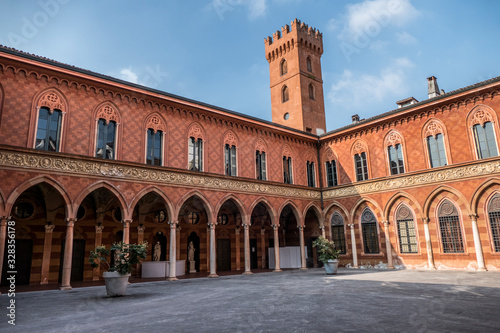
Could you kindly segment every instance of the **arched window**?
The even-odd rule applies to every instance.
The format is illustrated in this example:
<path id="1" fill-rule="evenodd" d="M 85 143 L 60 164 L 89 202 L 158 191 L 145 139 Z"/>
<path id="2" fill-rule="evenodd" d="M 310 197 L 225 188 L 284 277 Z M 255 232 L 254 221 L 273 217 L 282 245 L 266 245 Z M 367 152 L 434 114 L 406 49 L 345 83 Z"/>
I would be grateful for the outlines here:
<path id="1" fill-rule="evenodd" d="M 498 156 L 497 143 L 496 143 L 494 131 L 492 123 L 488 121 L 483 124 L 476 124 L 473 126 L 474 140 L 478 158 L 481 159 L 491 157 Z"/>
<path id="2" fill-rule="evenodd" d="M 335 212 L 332 217 L 331 223 L 332 235 L 332 239 L 335 245 L 336 249 L 340 251 L 341 254 L 346 254 L 345 234 L 344 229 L 344 220 L 341 215 L 337 212 Z"/>
<path id="3" fill-rule="evenodd" d="M 267 180 L 266 171 L 266 153 L 263 151 L 256 150 L 256 178 L 259 180 Z"/>
<path id="4" fill-rule="evenodd" d="M 314 162 L 307 161 L 306 166 L 307 174 L 308 186 L 311 187 L 315 187 L 315 169 Z"/>
<path id="5" fill-rule="evenodd" d="M 309 98 L 313 100 L 317 99 L 315 97 L 315 88 L 313 84 L 311 82 L 308 87 L 309 97 Z"/>
<path id="6" fill-rule="evenodd" d="M 500 194 L 495 194 L 489 202 L 488 207 L 488 216 L 491 230 L 491 234 L 493 242 L 494 250 L 496 252 L 500 252 Z"/>
<path id="7" fill-rule="evenodd" d="M 236 146 L 234 145 L 225 144 L 225 175 L 234 176 L 238 175 L 237 174 L 236 159 Z"/>
<path id="8" fill-rule="evenodd" d="M 283 169 L 284 179 L 284 183 L 289 184 L 293 184 L 292 171 L 292 158 L 287 156 L 283 156 Z"/>
<path id="9" fill-rule="evenodd" d="M 447 165 L 447 160 L 444 145 L 443 136 L 442 132 L 433 136 L 428 136 L 427 139 L 428 150 L 431 166 L 432 168 L 436 167 L 445 166 Z"/>
<path id="10" fill-rule="evenodd" d="M 162 164 L 162 151 L 163 131 L 156 131 L 156 133 L 154 129 L 149 128 L 147 132 L 147 143 L 146 160 L 146 164 L 161 166 Z"/>
<path id="11" fill-rule="evenodd" d="M 335 160 L 331 160 L 326 162 L 327 185 L 329 187 L 330 187 L 338 185 L 337 174 L 337 169 L 336 162 Z"/>
<path id="12" fill-rule="evenodd" d="M 97 143 L 96 148 L 96 157 L 104 159 L 115 159 L 116 155 L 115 152 L 116 130 L 116 121 L 110 121 L 108 122 L 104 119 L 99 119 L 98 122 Z"/>
<path id="13" fill-rule="evenodd" d="M 188 169 L 194 171 L 203 171 L 203 142 L 201 138 L 190 137 L 188 140 Z"/>
<path id="14" fill-rule="evenodd" d="M 60 110 L 51 110 L 47 107 L 41 107 L 39 110 L 36 137 L 35 145 L 35 149 L 49 151 L 58 152 L 59 150 L 60 136 L 62 113 Z"/>
<path id="15" fill-rule="evenodd" d="M 312 72 L 312 64 L 310 56 L 309 58 L 308 56 L 306 61 L 307 67 L 307 71 Z"/>
<path id="16" fill-rule="evenodd" d="M 439 226 L 440 224 L 441 239 L 444 253 L 464 253 L 464 248 L 459 216 L 458 212 L 455 206 L 448 200 L 444 200 L 439 207 L 438 212 Z"/>
<path id="17" fill-rule="evenodd" d="M 289 100 L 289 90 L 287 86 L 285 86 L 287 85 L 283 86 L 282 91 L 282 101 L 283 103 Z"/>
<path id="18" fill-rule="evenodd" d="M 360 154 L 355 154 L 354 159 L 355 159 L 355 163 L 356 171 L 357 181 L 361 181 L 369 179 L 368 178 L 368 172 L 366 154 L 365 152 L 361 152 Z"/>
<path id="19" fill-rule="evenodd" d="M 404 173 L 404 164 L 403 159 L 402 148 L 401 144 L 397 143 L 399 144 L 392 145 L 387 148 L 388 150 L 388 154 L 390 165 L 391 175 L 394 175 Z"/>
<path id="20" fill-rule="evenodd" d="M 398 236 L 400 244 L 401 253 L 417 253 L 417 242 L 415 228 L 415 224 L 412 212 L 406 205 L 401 205 L 398 209 L 396 213 L 396 219 L 398 231 Z"/>
<path id="21" fill-rule="evenodd" d="M 362 233 L 364 248 L 364 254 L 377 254 L 380 252 L 378 240 L 377 222 L 375 216 L 369 208 L 366 208 L 363 212 L 361 218 Z"/>
<path id="22" fill-rule="evenodd" d="M 287 73 L 287 61 L 284 59 L 283 59 L 280 64 L 280 75 L 288 74 Z"/>

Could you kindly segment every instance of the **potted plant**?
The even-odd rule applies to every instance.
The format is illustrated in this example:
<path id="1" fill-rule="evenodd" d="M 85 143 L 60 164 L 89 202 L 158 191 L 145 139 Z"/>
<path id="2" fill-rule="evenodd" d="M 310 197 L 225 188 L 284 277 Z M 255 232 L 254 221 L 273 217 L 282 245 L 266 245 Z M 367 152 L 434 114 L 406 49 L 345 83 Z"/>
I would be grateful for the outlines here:
<path id="1" fill-rule="evenodd" d="M 109 250 L 104 246 L 100 246 L 96 247 L 95 251 L 91 251 L 89 259 L 90 263 L 93 268 L 101 267 L 103 270 L 103 277 L 105 281 L 107 294 L 109 296 L 120 296 L 124 295 L 128 284 L 128 280 L 132 271 L 142 260 L 146 259 L 147 253 L 147 242 L 139 244 L 124 244 L 120 242 L 112 244 Z M 114 263 L 112 266 L 108 260 L 108 257 L 114 250 Z"/>
<path id="2" fill-rule="evenodd" d="M 338 266 L 339 261 L 338 260 L 340 251 L 336 249 L 334 242 L 326 239 L 320 236 L 313 242 L 313 246 L 316 247 L 319 255 L 319 259 L 324 263 L 326 274 L 336 274 Z"/>

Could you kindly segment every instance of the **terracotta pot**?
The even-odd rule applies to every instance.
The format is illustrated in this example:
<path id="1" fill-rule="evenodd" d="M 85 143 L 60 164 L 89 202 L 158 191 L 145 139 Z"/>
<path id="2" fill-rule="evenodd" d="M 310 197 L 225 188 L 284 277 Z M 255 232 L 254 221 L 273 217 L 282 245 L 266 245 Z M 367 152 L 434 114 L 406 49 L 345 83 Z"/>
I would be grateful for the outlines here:
<path id="1" fill-rule="evenodd" d="M 334 259 L 336 260 L 332 260 L 324 261 L 324 267 L 327 275 L 330 275 L 337 274 L 337 272 L 339 261 L 338 259 Z"/>
<path id="2" fill-rule="evenodd" d="M 105 281 L 107 295 L 112 297 L 119 296 L 124 296 L 128 283 L 129 278 L 131 274 L 122 275 L 117 272 L 103 272 L 103 277 Z"/>

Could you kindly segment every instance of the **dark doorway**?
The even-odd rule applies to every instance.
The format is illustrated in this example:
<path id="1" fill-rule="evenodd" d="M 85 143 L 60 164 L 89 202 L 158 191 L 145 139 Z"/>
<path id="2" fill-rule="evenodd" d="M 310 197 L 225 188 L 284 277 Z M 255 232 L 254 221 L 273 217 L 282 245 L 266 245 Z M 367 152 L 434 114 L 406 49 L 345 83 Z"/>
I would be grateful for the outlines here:
<path id="1" fill-rule="evenodd" d="M 256 269 L 258 268 L 258 264 L 257 245 L 257 239 L 250 239 L 250 259 L 251 269 Z"/>
<path id="2" fill-rule="evenodd" d="M 71 281 L 83 281 L 84 266 L 85 258 L 85 240 L 75 239 L 73 242 L 72 265 L 71 270 Z M 65 240 L 62 240 L 61 245 L 61 254 L 59 270 L 59 283 L 63 282 L 62 281 L 62 274 L 64 262 L 65 244 Z"/>
<path id="3" fill-rule="evenodd" d="M 231 244 L 230 239 L 217 239 L 217 271 L 230 271 L 231 269 Z"/>
<path id="4" fill-rule="evenodd" d="M 24 239 L 17 239 L 15 243 L 15 266 L 12 270 L 16 271 L 15 277 L 16 277 L 15 281 L 16 285 L 29 285 L 30 279 L 32 257 L 33 241 Z M 1 284 L 5 286 L 9 284 L 7 278 L 11 275 L 6 272 L 11 270 L 8 265 L 7 266 L 9 257 L 7 244 L 6 244 L 3 267 L 2 282 Z"/>
<path id="5" fill-rule="evenodd" d="M 159 243 L 160 241 L 160 246 L 161 250 L 160 257 L 159 261 L 166 261 L 167 247 L 167 239 L 165 235 L 161 232 L 159 232 L 154 236 L 153 241 L 152 248 L 153 250 L 158 241 Z M 154 251 L 155 250 L 151 251 L 151 260 L 154 261 Z"/>
<path id="6" fill-rule="evenodd" d="M 199 270 L 200 258 L 199 260 L 200 254 L 200 250 L 199 252 L 200 246 L 200 239 L 196 232 L 192 232 L 189 236 L 187 240 L 186 249 L 186 253 L 188 253 L 188 248 L 191 241 L 193 242 L 194 250 L 195 268 L 197 272 L 201 271 Z M 189 272 L 189 263 L 187 259 L 186 262 L 186 272 Z"/>

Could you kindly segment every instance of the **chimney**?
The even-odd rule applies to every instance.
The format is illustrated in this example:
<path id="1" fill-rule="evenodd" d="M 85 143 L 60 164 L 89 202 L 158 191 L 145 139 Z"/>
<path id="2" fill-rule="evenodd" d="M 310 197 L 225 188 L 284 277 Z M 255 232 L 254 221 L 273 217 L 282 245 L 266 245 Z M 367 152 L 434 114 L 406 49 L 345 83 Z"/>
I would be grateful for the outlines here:
<path id="1" fill-rule="evenodd" d="M 433 98 L 441 95 L 437 82 L 437 78 L 434 76 L 430 76 L 432 77 L 427 78 L 428 82 L 428 99 Z"/>
<path id="2" fill-rule="evenodd" d="M 356 115 L 352 115 L 352 121 L 353 125 L 355 123 L 359 123 L 360 119 L 358 114 L 354 114 Z"/>

